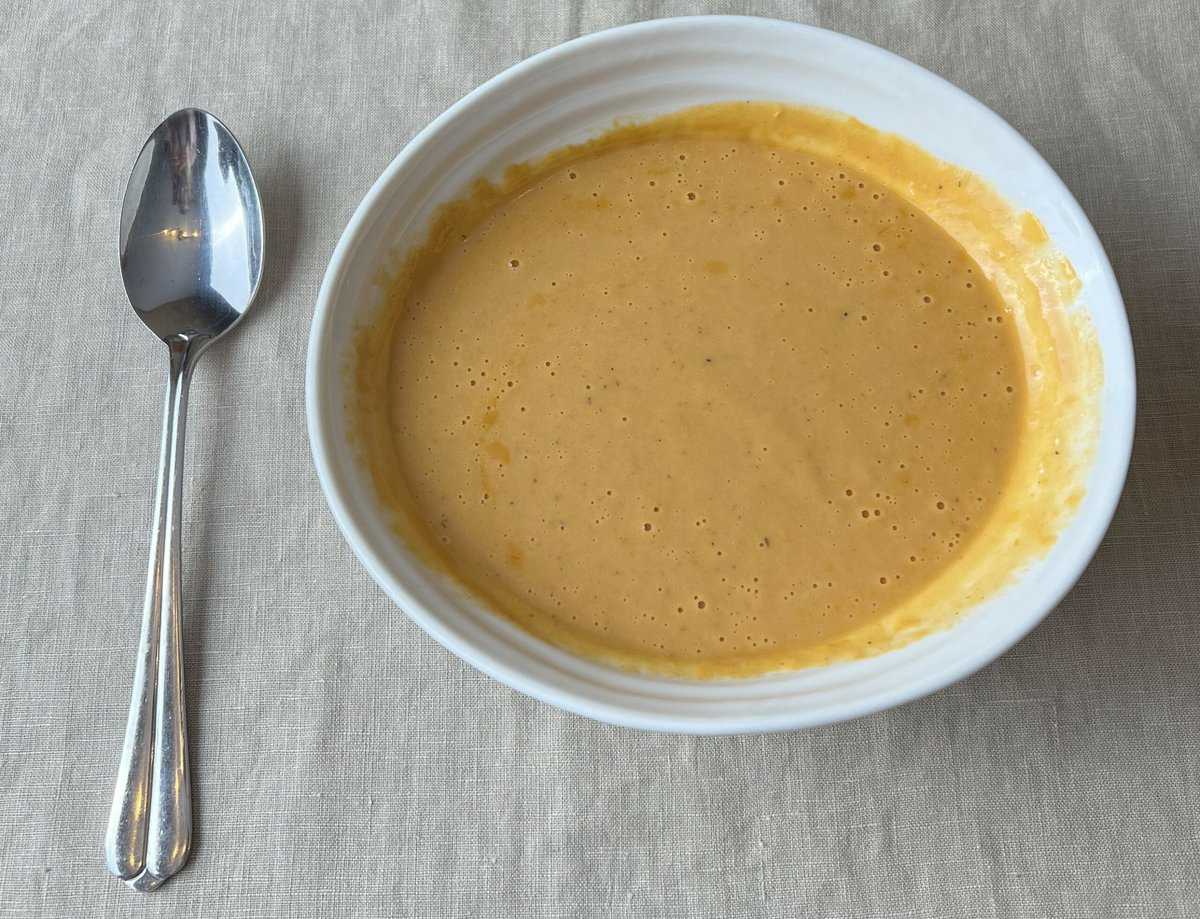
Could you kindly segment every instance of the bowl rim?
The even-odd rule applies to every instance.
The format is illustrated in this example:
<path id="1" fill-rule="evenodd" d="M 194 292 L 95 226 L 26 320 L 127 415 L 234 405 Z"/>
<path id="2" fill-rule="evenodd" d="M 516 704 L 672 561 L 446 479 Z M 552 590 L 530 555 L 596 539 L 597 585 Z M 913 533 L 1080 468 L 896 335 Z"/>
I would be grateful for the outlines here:
<path id="1" fill-rule="evenodd" d="M 320 486 L 340 531 L 370 575 L 409 618 L 454 655 L 510 688 L 576 714 L 625 727 L 690 734 L 756 733 L 803 728 L 843 721 L 897 706 L 934 692 L 968 676 L 1004 654 L 1048 615 L 1080 578 L 1108 530 L 1122 492 L 1132 453 L 1136 406 L 1136 372 L 1127 312 L 1109 259 L 1091 223 L 1065 183 L 1039 153 L 1014 127 L 977 99 L 936 74 L 903 57 L 869 42 L 819 27 L 763 17 L 706 14 L 646 20 L 590 33 L 538 52 L 495 75 L 458 100 L 416 134 L 391 161 L 360 202 L 338 240 L 320 286 L 310 331 L 305 370 L 305 412 L 310 447 Z M 1116 394 L 1116 406 L 1105 412 L 1104 425 L 1113 425 L 1114 443 L 1104 459 L 1113 472 L 1090 489 L 1094 510 L 1087 528 L 1077 535 L 1072 552 L 1038 598 L 1005 635 L 967 650 L 953 663 L 897 688 L 879 690 L 858 700 L 831 704 L 815 711 L 807 709 L 738 716 L 671 716 L 637 711 L 558 686 L 506 664 L 487 649 L 462 639 L 428 610 L 382 560 L 352 515 L 347 498 L 334 474 L 331 441 L 337 435 L 321 399 L 322 382 L 335 372 L 336 355 L 324 353 L 334 308 L 334 295 L 354 250 L 395 178 L 454 119 L 484 96 L 496 93 L 527 72 L 605 41 L 638 38 L 692 26 L 706 27 L 731 26 L 816 35 L 881 61 L 911 69 L 919 77 L 956 96 L 1024 150 L 1056 186 L 1085 246 L 1095 251 L 1098 271 L 1092 280 L 1117 307 L 1110 345 L 1126 373 Z M 1111 382 L 1106 361 L 1106 390 Z"/>

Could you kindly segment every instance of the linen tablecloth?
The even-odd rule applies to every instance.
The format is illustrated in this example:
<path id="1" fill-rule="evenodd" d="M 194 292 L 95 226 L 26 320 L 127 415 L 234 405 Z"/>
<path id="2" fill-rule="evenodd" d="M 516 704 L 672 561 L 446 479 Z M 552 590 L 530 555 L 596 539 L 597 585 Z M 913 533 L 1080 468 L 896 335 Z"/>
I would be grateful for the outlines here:
<path id="1" fill-rule="evenodd" d="M 0 917 L 710 916 L 715 917 L 1196 917 L 1200 912 L 1200 17 L 1194 0 L 888 4 L 622 2 L 124 2 L 5 0 L 0 6 Z M 959 684 L 905 707 L 837 726 L 774 736 L 698 739 L 613 729 L 533 702 L 469 669 L 413 626 L 362 571 L 336 529 L 312 471 L 302 411 L 302 364 L 316 291 L 331 250 L 361 195 L 415 131 L 480 82 L 541 48 L 617 23 L 692 12 L 751 12 L 829 27 L 885 46 L 945 76 L 1009 119 L 1056 167 L 1096 225 L 1125 293 L 1140 366 L 1140 417 L 1131 476 L 1113 528 L 1083 580 L 1045 623 L 1001 660 Z M 168 112 L 191 103 L 223 117 L 248 150 L 264 195 L 269 252 L 263 295 L 245 325 L 202 361 L 193 387 L 186 486 L 185 636 L 196 828 L 191 864 L 156 894 L 137 895 L 104 874 L 99 851 L 123 729 L 138 629 L 166 353 L 126 306 L 116 259 L 117 214 L 126 174 L 147 132 Z"/>

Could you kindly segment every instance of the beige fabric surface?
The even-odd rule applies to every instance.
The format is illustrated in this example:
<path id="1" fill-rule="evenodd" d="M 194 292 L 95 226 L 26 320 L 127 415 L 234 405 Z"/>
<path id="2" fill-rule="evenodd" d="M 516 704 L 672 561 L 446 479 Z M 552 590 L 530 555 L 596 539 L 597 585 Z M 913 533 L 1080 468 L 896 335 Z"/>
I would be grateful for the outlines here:
<path id="1" fill-rule="evenodd" d="M 715 917 L 1196 917 L 1200 912 L 1200 15 L 1193 0 L 1066 2 L 722 3 L 426 0 L 389 3 L 0 1 L 0 917 L 710 916 Z M 1001 660 L 960 684 L 902 708 L 834 727 L 765 737 L 696 739 L 612 729 L 533 702 L 477 674 L 426 637 L 371 582 L 337 532 L 310 465 L 302 405 L 303 356 L 318 283 L 337 238 L 366 188 L 419 128 L 477 84 L 525 56 L 578 34 L 637 19 L 699 11 L 752 12 L 831 27 L 885 46 L 951 79 L 1014 123 L 1059 171 L 1096 224 L 1126 295 L 1141 373 L 1138 437 L 1130 480 L 1113 528 L 1083 580 L 1047 621 Z M 270 252 L 264 294 L 248 322 L 201 363 L 193 390 L 186 489 L 186 647 L 197 829 L 191 865 L 157 894 L 135 895 L 102 872 L 100 844 L 123 727 L 139 614 L 166 356 L 125 304 L 115 254 L 118 201 L 142 138 L 168 112 L 186 104 L 205 105 L 225 119 L 248 149 L 265 197 Z"/>

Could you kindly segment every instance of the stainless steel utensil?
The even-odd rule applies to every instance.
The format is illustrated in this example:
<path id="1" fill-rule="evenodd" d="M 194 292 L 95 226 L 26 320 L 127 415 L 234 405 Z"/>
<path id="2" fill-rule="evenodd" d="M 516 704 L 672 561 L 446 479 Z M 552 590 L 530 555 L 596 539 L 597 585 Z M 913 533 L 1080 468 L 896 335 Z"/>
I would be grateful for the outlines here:
<path id="1" fill-rule="evenodd" d="M 183 867 L 190 850 L 191 814 L 181 638 L 181 524 L 185 418 L 190 380 L 196 362 L 208 347 L 237 324 L 255 299 L 261 278 L 263 246 L 262 205 L 249 165 L 235 138 L 215 116 L 191 107 L 172 114 L 150 135 L 135 164 L 124 197 L 120 229 L 120 263 L 127 296 L 140 319 L 168 346 L 169 369 L 149 565 L 130 712 L 105 841 L 107 869 L 137 890 L 152 890 Z"/>

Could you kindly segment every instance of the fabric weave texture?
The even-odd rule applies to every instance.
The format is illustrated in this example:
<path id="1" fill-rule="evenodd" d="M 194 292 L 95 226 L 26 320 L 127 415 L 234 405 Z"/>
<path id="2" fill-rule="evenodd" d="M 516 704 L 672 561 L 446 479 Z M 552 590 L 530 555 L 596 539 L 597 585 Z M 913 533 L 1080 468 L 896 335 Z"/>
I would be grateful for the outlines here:
<path id="1" fill-rule="evenodd" d="M 0 17 L 0 841 L 0 917 L 110 917 L 746 917 L 1039 917 L 1196 917 L 1200 911 L 1200 54 L 1200 16 L 1193 0 L 843 3 L 818 1 L 737 3 L 427 0 L 408 2 L 84 2 L 5 0 Z M 1126 296 L 1139 364 L 1139 423 L 1131 475 L 1112 530 L 1079 585 L 1034 633 L 984 671 L 925 700 L 838 726 L 769 736 L 695 739 L 611 728 L 537 704 L 475 672 L 428 639 L 371 581 L 337 531 L 313 472 L 303 417 L 303 361 L 316 292 L 332 249 L 362 194 L 413 134 L 472 87 L 532 53 L 578 35 L 628 21 L 695 12 L 747 12 L 824 26 L 875 42 L 943 75 L 1003 115 L 1045 155 L 1092 217 Z M 185 636 L 196 828 L 191 864 L 159 892 L 139 896 L 105 875 L 99 853 L 124 724 L 138 627 L 167 355 L 126 305 L 116 258 L 118 209 L 127 173 L 145 136 L 167 113 L 190 104 L 218 113 L 247 149 L 264 194 L 269 251 L 263 295 L 245 324 L 201 361 L 192 392 L 186 476 Z"/>

